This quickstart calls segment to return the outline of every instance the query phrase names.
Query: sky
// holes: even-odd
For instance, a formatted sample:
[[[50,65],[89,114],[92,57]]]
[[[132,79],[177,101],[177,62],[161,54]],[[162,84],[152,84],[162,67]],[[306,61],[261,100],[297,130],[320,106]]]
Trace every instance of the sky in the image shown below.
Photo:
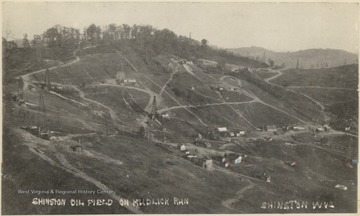
[[[189,36],[190,31],[193,39],[200,40],[204,38],[212,45],[224,48],[233,48],[255,46],[263,47],[275,51],[295,51],[313,48],[324,48],[341,49],[358,54],[359,30],[359,9],[358,4],[352,3],[226,3],[189,3],[183,2],[171,3],[161,2],[143,3],[110,2],[106,3],[92,2],[83,3],[45,2],[4,2],[2,9],[3,15],[2,33],[9,32],[16,38],[21,38],[24,33],[28,34],[31,39],[34,34],[41,34],[47,29],[57,24],[74,27],[82,29],[92,23],[102,26],[112,23],[119,24],[148,24],[160,29],[167,28],[179,35]]]

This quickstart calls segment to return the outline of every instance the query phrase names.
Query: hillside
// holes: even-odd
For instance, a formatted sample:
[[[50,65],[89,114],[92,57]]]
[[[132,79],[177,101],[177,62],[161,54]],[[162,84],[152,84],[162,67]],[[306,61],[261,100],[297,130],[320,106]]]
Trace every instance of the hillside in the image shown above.
[[[264,48],[258,47],[244,47],[242,48],[228,49],[229,51],[241,56],[248,57],[263,61],[264,55],[265,52],[266,63],[270,57],[270,59],[274,60],[275,64],[280,65],[284,64],[288,68],[295,68],[297,64],[297,60],[299,60],[299,67],[304,69],[327,68],[340,66],[346,64],[353,64],[357,62],[357,55],[346,51],[333,49],[312,49],[302,50],[294,52],[277,52],[269,50]]]
[[[333,110],[353,109],[349,104],[338,105],[340,96],[336,95],[320,100],[321,94],[300,91],[281,83],[293,83],[291,72],[269,69],[267,65],[255,60],[236,56],[222,50],[215,50],[206,44],[176,35],[169,30],[158,30],[148,26],[133,26],[130,35],[105,32],[102,39],[95,37],[79,41],[69,60],[54,66],[23,72],[22,67],[2,73],[5,78],[3,104],[4,116],[3,158],[2,195],[7,197],[2,204],[2,214],[83,214],[96,213],[127,214],[131,213],[166,214],[303,213],[354,213],[357,207],[357,165],[352,162],[357,156],[357,135],[352,124],[349,131],[333,126],[342,116]],[[41,196],[31,192],[18,193],[33,189],[38,190],[94,190],[94,194],[56,194],[57,199],[67,199],[68,206],[35,205],[32,200]],[[97,199],[112,205],[88,206],[69,206],[70,199],[92,200]],[[318,73],[317,77],[325,83],[335,83],[342,68],[332,74]],[[353,68],[349,66],[342,69],[349,74],[343,77],[343,85],[354,85]],[[306,207],[284,208],[291,200],[306,203]],[[297,74],[296,79],[309,79],[313,76],[304,70]],[[11,55],[11,59],[18,59],[17,53],[4,48],[4,54]],[[169,204],[152,204],[153,200],[170,199]],[[349,112],[352,123],[357,123],[355,112]],[[282,202],[282,207],[273,208],[271,202]],[[347,190],[337,189],[336,184],[346,185]],[[331,127],[323,131],[318,130],[330,123]],[[51,198],[56,196],[44,193],[43,198]],[[314,207],[314,202],[320,202],[322,207]],[[122,205],[124,200],[129,200],[129,205]],[[334,106],[325,107],[323,102]]]

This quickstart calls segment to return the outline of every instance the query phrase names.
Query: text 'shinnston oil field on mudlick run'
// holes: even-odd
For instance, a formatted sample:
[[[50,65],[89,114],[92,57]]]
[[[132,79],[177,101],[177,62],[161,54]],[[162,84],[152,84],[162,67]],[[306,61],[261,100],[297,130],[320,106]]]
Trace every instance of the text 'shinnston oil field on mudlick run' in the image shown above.
[[[1,213],[6,215],[82,214],[232,214],[357,213],[358,168],[358,29],[359,9],[356,3],[236,3],[82,2],[4,2],[3,7],[2,56],[3,95]]]

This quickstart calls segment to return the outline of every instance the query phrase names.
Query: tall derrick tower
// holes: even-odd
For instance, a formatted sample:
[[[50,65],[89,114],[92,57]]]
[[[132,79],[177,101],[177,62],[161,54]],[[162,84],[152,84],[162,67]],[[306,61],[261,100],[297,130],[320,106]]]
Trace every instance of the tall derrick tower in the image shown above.
[[[150,116],[153,121],[156,117],[157,115],[157,109],[156,96],[154,96],[151,110]]]

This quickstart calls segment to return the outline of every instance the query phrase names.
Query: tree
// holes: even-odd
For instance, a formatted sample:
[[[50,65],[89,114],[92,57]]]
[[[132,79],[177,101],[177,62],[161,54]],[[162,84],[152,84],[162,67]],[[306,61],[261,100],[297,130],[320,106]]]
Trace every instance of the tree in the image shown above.
[[[23,40],[22,44],[24,48],[30,48],[30,44],[28,39],[27,36],[28,38],[27,34],[24,34]]]
[[[125,24],[122,25],[123,31],[123,39],[130,39],[131,27],[129,25]]]
[[[203,47],[207,47],[208,43],[209,42],[205,39],[202,39],[201,42],[201,46]]]
[[[268,62],[271,68],[272,67],[274,66],[274,61],[270,58],[269,57]]]
[[[94,44],[98,43],[100,39],[101,31],[100,27],[95,25],[96,24],[91,24],[87,29],[86,31],[87,37],[90,42]]]
[[[58,28],[53,27],[49,29],[44,33],[44,38],[45,38],[47,42],[48,40],[48,46],[51,47],[56,47],[60,46],[60,34],[57,29]]]
[[[7,50],[8,43],[6,39],[7,38],[2,37],[2,50],[4,55],[6,48]]]

